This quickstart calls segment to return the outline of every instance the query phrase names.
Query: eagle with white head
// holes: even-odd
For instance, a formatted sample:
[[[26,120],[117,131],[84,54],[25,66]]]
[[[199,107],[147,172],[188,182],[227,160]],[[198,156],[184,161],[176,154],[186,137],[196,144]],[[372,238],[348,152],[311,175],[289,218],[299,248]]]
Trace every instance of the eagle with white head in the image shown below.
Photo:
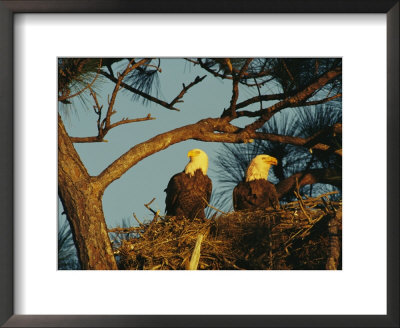
[[[208,156],[202,149],[191,149],[187,155],[190,159],[183,172],[176,174],[171,178],[165,191],[166,193],[166,215],[190,218],[205,218],[205,214],[204,210],[210,200],[212,189],[212,180],[207,176],[208,164]]]
[[[268,176],[271,165],[277,165],[278,163],[277,159],[268,155],[263,154],[257,156],[253,159],[248,167],[244,181],[242,181],[233,189],[233,204],[235,211],[242,210],[252,210],[263,209],[270,207],[279,208],[279,201],[275,185],[268,181]]]

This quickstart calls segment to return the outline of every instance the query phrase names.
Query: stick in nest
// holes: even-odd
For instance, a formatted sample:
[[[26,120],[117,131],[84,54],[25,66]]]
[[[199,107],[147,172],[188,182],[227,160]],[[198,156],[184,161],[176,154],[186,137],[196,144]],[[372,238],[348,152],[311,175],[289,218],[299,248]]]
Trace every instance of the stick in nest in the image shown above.
[[[207,200],[203,197],[202,197],[205,202],[207,206],[221,213],[227,215],[225,214],[229,214],[226,212],[222,212],[224,211],[220,210],[213,206],[209,204]]]
[[[151,201],[146,204],[143,205],[154,214],[153,220],[155,220],[160,217],[163,217],[158,214],[160,214],[160,210],[155,211],[155,210],[150,207],[150,204],[154,202],[153,201],[157,198],[153,198]]]
[[[133,215],[134,219],[138,222],[141,227],[143,224],[137,217],[135,213],[133,213]]]
[[[308,221],[311,225],[312,221],[312,219],[311,218],[305,210],[305,206],[302,198],[299,191],[299,186],[298,179],[296,176],[296,191],[295,189],[294,193],[296,197],[299,201],[299,205],[302,211],[305,215],[307,217]]]

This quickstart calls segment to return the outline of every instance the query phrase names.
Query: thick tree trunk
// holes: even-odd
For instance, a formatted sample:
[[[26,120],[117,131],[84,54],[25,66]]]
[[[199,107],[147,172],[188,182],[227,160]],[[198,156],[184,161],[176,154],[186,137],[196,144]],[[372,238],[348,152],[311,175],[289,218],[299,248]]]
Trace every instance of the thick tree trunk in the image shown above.
[[[104,189],[97,183],[96,179],[89,176],[74,147],[66,132],[60,117],[59,116],[58,124],[58,190],[59,196],[63,204],[65,212],[70,223],[78,253],[79,258],[83,269],[94,269],[98,270],[117,269],[116,262],[112,250],[109,238],[102,208],[102,197]]]

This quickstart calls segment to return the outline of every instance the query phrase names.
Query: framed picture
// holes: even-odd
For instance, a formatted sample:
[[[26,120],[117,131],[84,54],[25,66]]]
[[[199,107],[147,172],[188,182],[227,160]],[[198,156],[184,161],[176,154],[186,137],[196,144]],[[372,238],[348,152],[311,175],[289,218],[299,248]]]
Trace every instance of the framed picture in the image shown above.
[[[88,4],[69,1],[0,1],[1,41],[1,59],[5,72],[0,76],[1,114],[1,208],[3,213],[0,222],[1,263],[0,290],[0,323],[6,326],[175,326],[179,327],[212,326],[320,327],[335,326],[398,326],[398,167],[398,87],[399,1],[300,2],[292,1],[211,3],[155,2],[150,4],[120,1],[93,1]],[[250,83],[242,74],[248,73],[257,87],[263,87],[259,67],[272,66],[276,80],[283,77],[277,73],[280,66],[288,82],[293,81],[293,91],[287,86],[288,99],[307,99],[296,105],[305,106],[323,101],[312,97],[311,85],[325,82],[329,74],[343,74],[343,254],[339,262],[331,265],[339,271],[321,270],[329,267],[290,266],[286,263],[260,260],[256,266],[225,260],[219,263],[196,260],[195,253],[177,267],[172,258],[158,262],[141,260],[118,262],[119,268],[154,269],[210,268],[214,271],[109,271],[106,261],[80,258],[83,269],[101,269],[96,271],[61,270],[54,233],[58,227],[53,215],[63,216],[69,205],[54,202],[56,189],[64,202],[63,188],[57,187],[57,163],[63,160],[59,154],[74,152],[62,142],[62,131],[74,131],[73,143],[85,143],[86,135],[71,127],[72,114],[62,112],[57,129],[52,112],[60,103],[68,107],[73,90],[54,76],[71,71],[66,65],[77,59],[90,60],[95,64],[93,78],[98,79],[99,67],[104,67],[102,75],[117,84],[124,71],[141,67],[146,76],[163,70],[163,74],[175,67],[174,57],[186,60],[194,78],[179,77],[183,83],[172,103],[162,103],[162,96],[150,99],[169,111],[161,123],[167,131],[183,125],[179,120],[169,118],[177,104],[193,106],[197,111],[187,115],[197,123],[203,106],[223,108],[223,102],[209,92],[189,99],[191,91],[202,85],[204,77],[196,76],[199,67],[218,79],[229,79],[229,92],[222,117],[241,115],[252,117],[258,112],[260,122],[267,115],[262,106],[250,113],[240,109],[242,98],[235,98],[235,81]],[[92,141],[107,141],[104,132],[134,122],[116,114],[111,121],[106,120],[130,102],[113,102],[120,89],[109,90],[102,94],[88,83],[89,106],[100,119]],[[298,88],[294,71],[299,63],[285,58],[306,58],[315,75],[306,88]],[[92,179],[106,168],[111,172],[113,164],[101,165],[103,148],[98,147],[86,156],[95,158],[88,170]],[[226,141],[223,134],[235,126],[219,122],[218,134],[188,138],[202,141]],[[172,170],[161,185],[182,168],[175,169],[180,150],[158,160],[165,167],[170,161]],[[106,200],[117,208],[130,201],[129,192],[133,179],[125,191]],[[331,85],[325,100],[342,98],[341,80]],[[163,196],[162,188],[149,178],[141,192],[145,198],[156,190]],[[157,221],[159,214],[157,201],[138,199]],[[239,142],[252,143],[252,137],[260,137],[256,129],[246,137],[236,133]],[[167,214],[181,215],[169,202],[171,179],[167,191]],[[165,67],[147,58],[164,58]],[[197,233],[194,239],[199,250],[203,239]],[[153,119],[152,113],[135,120],[142,122]],[[195,149],[187,154],[191,160],[201,151]],[[125,150],[115,150],[115,164]],[[233,204],[236,210],[242,200],[237,194]],[[155,180],[160,180],[156,164],[153,169]],[[132,217],[142,226],[142,214]],[[101,116],[102,105],[108,109],[106,116]],[[269,158],[269,164],[278,165],[275,158]],[[249,271],[232,271],[244,268],[257,269]],[[110,149],[116,149],[111,136]],[[334,151],[342,153],[341,143]],[[342,133],[341,125],[333,134]],[[323,75],[324,65],[330,69]],[[340,61],[340,73],[335,68]],[[72,175],[80,170],[78,164]],[[82,116],[76,121],[86,122]]]

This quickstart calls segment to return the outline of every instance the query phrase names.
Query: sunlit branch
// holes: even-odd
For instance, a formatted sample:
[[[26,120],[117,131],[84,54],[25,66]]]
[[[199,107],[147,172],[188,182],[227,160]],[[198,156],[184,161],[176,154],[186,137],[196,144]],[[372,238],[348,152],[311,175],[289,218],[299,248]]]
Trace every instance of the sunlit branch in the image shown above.
[[[342,95],[342,93],[339,93],[335,95],[330,97],[319,100],[314,101],[310,101],[303,104],[302,106],[309,106],[321,104],[326,103],[337,98],[340,98]]]
[[[129,119],[125,118],[120,121],[114,123],[110,125],[111,126],[107,129],[109,130],[116,127],[120,125],[137,122],[141,122],[150,120],[154,120],[156,119],[155,117],[151,117],[151,114],[148,114],[146,117],[133,119]]]
[[[117,122],[113,123],[109,126],[105,128],[101,128],[98,135],[96,136],[84,137],[71,137],[71,141],[74,143],[78,143],[99,142],[108,142],[104,138],[108,132],[110,130],[118,126],[125,124],[153,120],[157,118],[151,116],[151,114],[149,114],[145,117],[141,118],[129,119],[125,118]]]
[[[251,131],[247,131],[234,126],[224,119],[209,118],[200,121],[194,124],[187,125],[158,135],[133,147],[108,166],[100,175],[96,177],[96,181],[105,189],[110,183],[119,178],[128,170],[140,161],[149,156],[180,142],[192,139],[207,142],[242,143],[246,143],[251,142],[255,139],[261,139],[291,144],[299,146],[304,146],[308,140],[303,138],[280,135]],[[321,144],[317,144],[312,148],[316,149],[327,150],[330,146]],[[215,132],[217,131],[231,131],[229,132]]]

